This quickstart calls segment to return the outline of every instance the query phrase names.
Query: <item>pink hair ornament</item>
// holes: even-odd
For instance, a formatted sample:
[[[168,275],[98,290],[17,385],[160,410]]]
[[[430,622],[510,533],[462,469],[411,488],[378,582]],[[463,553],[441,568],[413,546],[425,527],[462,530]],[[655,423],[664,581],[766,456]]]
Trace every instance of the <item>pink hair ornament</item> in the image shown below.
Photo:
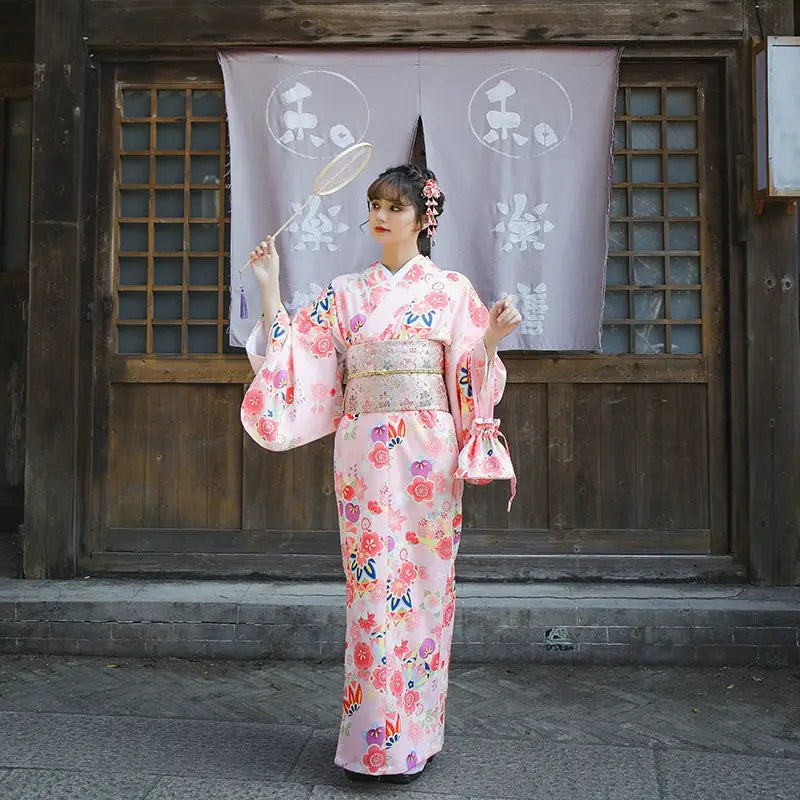
[[[434,178],[428,178],[425,183],[422,192],[423,197],[425,198],[427,208],[422,229],[425,230],[432,243],[435,239],[438,226],[438,200],[441,196],[441,190],[437,182]]]

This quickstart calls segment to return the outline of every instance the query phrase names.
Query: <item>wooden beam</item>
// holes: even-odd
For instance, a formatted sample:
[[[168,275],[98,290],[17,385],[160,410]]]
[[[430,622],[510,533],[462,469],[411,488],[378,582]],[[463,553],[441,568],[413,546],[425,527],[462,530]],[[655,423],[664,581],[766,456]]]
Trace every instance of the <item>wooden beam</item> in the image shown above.
[[[797,217],[786,213],[782,204],[768,205],[762,215],[754,215],[752,170],[748,170],[742,202],[749,225],[746,232],[747,378],[749,469],[749,529],[750,575],[755,582],[767,584],[800,584],[800,337],[798,309]],[[761,22],[750,10],[750,33],[757,36],[762,25],[765,35],[791,35],[794,29],[792,0],[776,0],[761,6]],[[753,153],[753,139],[749,113],[744,113],[745,153]],[[744,109],[751,109],[750,80],[745,80],[742,88]],[[749,45],[747,41],[743,55],[743,63],[749,63]]]
[[[459,555],[456,564],[457,580],[494,581],[676,581],[732,582],[742,580],[745,572],[728,556],[694,555]],[[287,554],[167,553],[108,552],[97,551],[79,561],[79,574],[100,577],[128,576],[245,578],[263,578],[281,580],[342,580],[341,554]]]
[[[501,357],[508,370],[508,383],[706,383],[709,379],[706,358],[702,356],[667,356],[656,359],[646,357],[628,356],[525,354],[500,353]],[[231,383],[250,384],[254,375],[246,358],[210,356],[206,357],[115,356],[111,368],[112,383]]]
[[[124,50],[157,46],[170,47],[304,46],[312,44],[360,46],[397,45],[528,45],[548,42],[595,43],[665,40],[688,41],[741,39],[744,30],[741,0],[633,0],[614,4],[601,0],[570,2],[563,0],[508,0],[504,2],[404,0],[382,3],[366,0],[335,2],[328,0],[300,0],[266,3],[254,0],[229,0],[215,4],[197,0],[87,0],[87,32],[90,49]]]
[[[464,529],[458,558],[468,555],[492,556],[500,553],[509,556],[569,554],[574,555],[668,555],[708,555],[709,530],[651,530],[577,529],[563,531],[496,529]],[[317,555],[340,556],[341,546],[338,530],[295,531],[289,530],[181,529],[136,527],[132,528],[109,528],[105,540],[106,552],[165,553],[244,554],[277,555]]]
[[[83,266],[80,282],[80,305],[87,312],[80,317],[87,322],[98,317],[97,288],[98,240],[101,187],[99,170],[101,159],[105,157],[100,133],[102,102],[101,86],[103,67],[98,65],[93,69],[87,69],[85,85],[85,130],[95,134],[86,137],[84,164],[82,171],[82,199],[84,211],[80,247],[80,261]],[[94,410],[95,406],[95,382],[104,382],[105,375],[100,369],[100,360],[87,354],[93,354],[95,332],[91,324],[82,324],[78,340],[79,364],[77,374],[77,389],[81,411],[78,416],[76,474],[76,548],[83,555],[92,549],[91,539],[92,511],[91,505],[92,471],[105,462],[94,463],[94,457],[102,457],[95,449],[93,436],[95,428]]]
[[[75,539],[75,495],[78,338],[80,314],[79,285],[82,206],[82,168],[84,96],[86,62],[83,35],[83,5],[81,0],[37,0],[33,121],[30,286],[27,392],[25,515],[23,546],[23,569],[26,577],[37,578],[74,575],[76,562]]]

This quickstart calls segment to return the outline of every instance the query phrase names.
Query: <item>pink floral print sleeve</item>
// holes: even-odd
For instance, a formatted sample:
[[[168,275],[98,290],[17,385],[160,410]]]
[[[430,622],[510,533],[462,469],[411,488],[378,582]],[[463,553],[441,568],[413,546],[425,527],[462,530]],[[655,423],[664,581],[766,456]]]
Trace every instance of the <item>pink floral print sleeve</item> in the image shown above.
[[[282,305],[266,338],[262,322],[257,325],[247,343],[248,355],[256,376],[244,398],[241,415],[245,429],[255,441],[265,448],[276,451],[291,449],[334,432],[340,416],[343,401],[341,365],[339,355],[343,350],[342,340],[338,329],[333,286],[329,285],[312,305],[299,311],[292,322]]]

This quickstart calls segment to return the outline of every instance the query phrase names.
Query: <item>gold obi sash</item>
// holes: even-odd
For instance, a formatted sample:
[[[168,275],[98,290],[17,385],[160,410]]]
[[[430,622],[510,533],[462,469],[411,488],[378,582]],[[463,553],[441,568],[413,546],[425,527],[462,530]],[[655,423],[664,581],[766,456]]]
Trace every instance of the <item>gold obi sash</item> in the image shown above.
[[[444,379],[444,351],[442,343],[421,339],[376,341],[351,346],[347,352],[344,379],[346,383],[343,413],[354,414],[377,412],[394,412],[425,409],[449,411],[449,404]]]

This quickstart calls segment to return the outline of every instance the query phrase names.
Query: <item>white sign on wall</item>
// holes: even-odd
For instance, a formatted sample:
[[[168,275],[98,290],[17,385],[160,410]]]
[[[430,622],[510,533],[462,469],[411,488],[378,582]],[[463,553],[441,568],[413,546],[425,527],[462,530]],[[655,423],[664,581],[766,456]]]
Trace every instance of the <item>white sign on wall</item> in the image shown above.
[[[773,198],[800,198],[800,37],[768,37],[754,49],[754,92],[755,150],[755,183],[757,196],[761,201]]]

